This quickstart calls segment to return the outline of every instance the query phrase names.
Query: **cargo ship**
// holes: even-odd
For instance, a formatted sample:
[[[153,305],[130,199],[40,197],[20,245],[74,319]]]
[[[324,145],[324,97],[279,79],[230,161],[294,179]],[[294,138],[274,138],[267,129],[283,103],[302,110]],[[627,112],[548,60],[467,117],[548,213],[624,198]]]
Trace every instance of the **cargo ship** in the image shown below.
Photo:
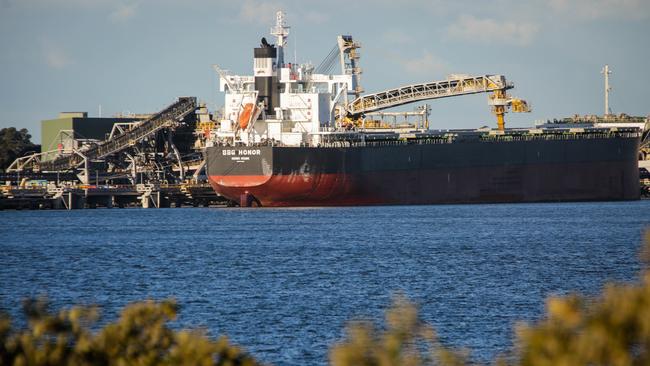
[[[451,75],[444,80],[409,85],[364,95],[360,85],[359,44],[349,36],[338,36],[336,45],[319,66],[286,62],[284,56],[289,30],[282,12],[278,12],[271,34],[278,38],[275,46],[262,37],[260,46],[253,49],[253,76],[231,75],[218,67],[221,91],[225,93],[225,105],[221,117],[212,129],[207,130],[204,153],[208,180],[217,193],[243,206],[324,206],[457,203],[572,201],[605,200],[634,200],[639,198],[639,174],[637,160],[641,130],[633,127],[606,127],[505,129],[505,112],[525,112],[530,110],[527,102],[509,95],[506,91],[514,87],[501,75]],[[497,129],[483,128],[475,130],[432,130],[428,128],[428,106],[419,107],[417,112],[384,112],[388,109],[411,103],[485,92],[497,122]],[[341,69],[340,75],[329,72],[338,64]],[[404,116],[405,123],[396,123],[398,114]]]

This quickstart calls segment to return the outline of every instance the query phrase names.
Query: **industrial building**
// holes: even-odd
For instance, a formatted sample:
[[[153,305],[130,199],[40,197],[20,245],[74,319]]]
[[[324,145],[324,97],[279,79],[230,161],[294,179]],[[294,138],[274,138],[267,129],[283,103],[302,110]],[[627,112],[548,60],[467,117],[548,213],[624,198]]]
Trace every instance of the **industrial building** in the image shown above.
[[[41,151],[44,154],[41,160],[46,161],[54,159],[59,154],[70,153],[75,149],[80,149],[84,143],[96,142],[106,140],[109,136],[115,124],[120,123],[130,123],[143,119],[134,117],[112,117],[108,118],[98,117],[88,117],[88,112],[60,112],[58,118],[45,120],[41,121],[41,134],[42,138]]]

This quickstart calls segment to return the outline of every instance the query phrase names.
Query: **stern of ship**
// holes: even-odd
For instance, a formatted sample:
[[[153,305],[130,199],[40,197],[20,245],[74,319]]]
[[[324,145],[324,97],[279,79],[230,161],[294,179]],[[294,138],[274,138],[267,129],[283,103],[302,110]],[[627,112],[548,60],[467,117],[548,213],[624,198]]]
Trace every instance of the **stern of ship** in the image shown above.
[[[273,152],[272,147],[250,147],[244,146],[238,147],[220,146],[206,148],[205,155],[208,180],[215,192],[232,201],[239,203],[243,200],[247,205],[260,203],[259,199],[253,195],[271,179],[273,171]]]

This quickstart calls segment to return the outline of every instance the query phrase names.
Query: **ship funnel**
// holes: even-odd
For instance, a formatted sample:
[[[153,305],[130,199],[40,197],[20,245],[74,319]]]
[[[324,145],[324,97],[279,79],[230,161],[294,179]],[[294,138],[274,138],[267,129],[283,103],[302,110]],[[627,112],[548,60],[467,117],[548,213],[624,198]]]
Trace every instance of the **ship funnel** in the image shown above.
[[[254,68],[255,88],[258,92],[258,99],[264,104],[264,108],[267,115],[273,115],[275,106],[279,106],[279,92],[277,86],[277,76],[275,75],[277,52],[276,47],[268,43],[266,39],[262,37],[260,47],[254,49]]]

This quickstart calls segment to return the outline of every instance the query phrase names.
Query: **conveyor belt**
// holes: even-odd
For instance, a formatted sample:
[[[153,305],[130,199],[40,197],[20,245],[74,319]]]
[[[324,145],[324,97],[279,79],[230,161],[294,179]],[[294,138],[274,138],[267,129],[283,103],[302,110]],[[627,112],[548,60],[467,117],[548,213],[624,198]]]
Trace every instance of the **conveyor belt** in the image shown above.
[[[112,139],[105,141],[82,152],[85,157],[89,160],[101,159],[107,156],[125,149],[165,128],[171,128],[176,126],[181,119],[196,109],[197,105],[197,101],[195,97],[180,97],[177,101],[125,133],[117,136]],[[72,169],[77,167],[83,163],[84,159],[79,155],[76,154],[57,158],[51,161],[41,162],[40,171],[56,171]]]
[[[359,97],[353,101],[348,106],[348,111],[350,115],[357,116],[366,113],[390,108],[417,101],[462,95],[510,89],[514,87],[512,83],[507,83],[505,77],[501,75],[483,75],[481,76],[471,76],[452,78],[445,80],[405,86]]]

